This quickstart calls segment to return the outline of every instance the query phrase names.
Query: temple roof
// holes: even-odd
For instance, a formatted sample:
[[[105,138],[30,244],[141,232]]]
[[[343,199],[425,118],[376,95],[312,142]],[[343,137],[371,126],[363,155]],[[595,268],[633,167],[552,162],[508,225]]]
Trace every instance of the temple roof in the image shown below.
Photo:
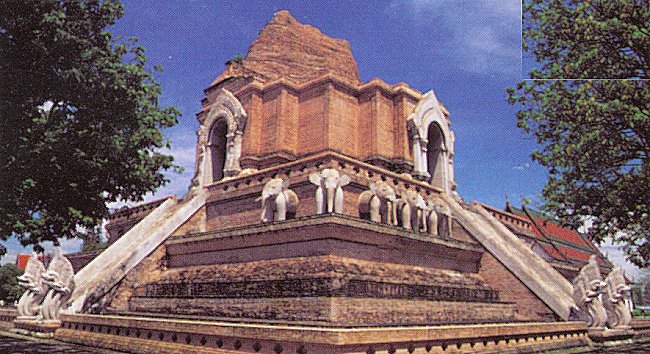
[[[607,259],[590,240],[576,231],[562,226],[555,222],[549,217],[538,211],[525,207],[518,209],[507,203],[505,210],[501,210],[482,203],[485,208],[501,221],[515,229],[516,231],[534,239],[544,250],[557,261],[575,264],[581,267],[588,262],[590,255],[596,255],[598,263],[603,273],[608,273],[611,269],[612,265]]]
[[[288,11],[278,11],[270,22],[260,31],[260,35],[252,43],[244,60],[228,62],[226,70],[210,85],[213,86],[229,78],[236,77],[253,77],[259,81],[266,82],[283,78],[298,83],[306,82],[327,74],[331,74],[345,81],[356,85],[360,84],[357,64],[352,54],[349,43],[345,40],[328,37],[317,28],[299,23]]]

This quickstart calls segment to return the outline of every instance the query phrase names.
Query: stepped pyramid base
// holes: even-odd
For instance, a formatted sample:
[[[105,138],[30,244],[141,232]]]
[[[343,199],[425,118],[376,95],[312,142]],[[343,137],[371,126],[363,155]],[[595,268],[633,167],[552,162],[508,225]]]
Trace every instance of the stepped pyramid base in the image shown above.
[[[240,321],[257,321],[334,326],[414,325],[444,323],[478,323],[514,321],[516,316],[515,304],[500,301],[498,292],[487,285],[478,273],[481,249],[474,244],[452,239],[442,240],[336,215],[325,215],[279,223],[210,233],[174,236],[166,241],[163,249],[155,253],[170,267],[161,271],[141,269],[143,276],[133,275],[141,281],[123,285],[122,289],[130,294],[117,293],[115,298],[125,300],[112,303],[112,311],[143,314]],[[153,267],[160,263],[150,260]]]

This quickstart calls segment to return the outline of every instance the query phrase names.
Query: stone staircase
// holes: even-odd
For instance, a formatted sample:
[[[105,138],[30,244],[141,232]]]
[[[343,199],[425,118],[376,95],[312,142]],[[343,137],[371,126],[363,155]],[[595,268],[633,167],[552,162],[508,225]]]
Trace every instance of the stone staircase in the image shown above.
[[[178,201],[176,197],[169,198],[138,223],[119,239],[77,273],[75,277],[76,286],[71,298],[72,305],[68,312],[78,313],[84,311],[123,279],[129,271],[136,266],[153,251],[205,204],[205,193],[196,193],[187,201]]]
[[[480,206],[477,202],[472,203],[468,211],[457,202],[448,196],[442,196],[452,209],[453,214],[463,227],[467,229],[485,248],[519,279],[563,320],[569,320],[571,309],[575,307],[572,297],[572,285],[560,274],[501,223]]]

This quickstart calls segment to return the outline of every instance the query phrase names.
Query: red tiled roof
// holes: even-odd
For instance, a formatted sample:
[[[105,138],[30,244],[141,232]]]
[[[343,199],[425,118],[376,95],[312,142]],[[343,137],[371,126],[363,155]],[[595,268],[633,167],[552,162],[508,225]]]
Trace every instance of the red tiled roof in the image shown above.
[[[26,254],[18,254],[16,260],[16,267],[21,270],[25,270],[28,261],[31,256],[32,255]]]
[[[16,260],[16,267],[21,270],[25,270],[27,265],[27,263],[31,256],[31,254],[18,254]],[[43,256],[38,256],[38,259],[42,261],[43,260]]]
[[[576,263],[580,266],[588,261],[590,256],[595,254],[602,271],[610,269],[611,265],[600,252],[594,244],[574,230],[559,225],[548,219],[544,219],[542,214],[538,212],[524,208],[520,209],[513,208],[508,204],[505,210],[500,210],[483,204],[489,212],[501,221],[510,225],[527,234],[535,236],[537,241],[548,254],[557,260],[563,262]],[[511,222],[514,220],[524,220],[530,223],[531,227],[525,224],[518,222]]]
[[[550,221],[537,218],[535,218],[538,224],[547,235],[561,239],[572,244],[586,248],[594,251],[576,231],[558,225]]]

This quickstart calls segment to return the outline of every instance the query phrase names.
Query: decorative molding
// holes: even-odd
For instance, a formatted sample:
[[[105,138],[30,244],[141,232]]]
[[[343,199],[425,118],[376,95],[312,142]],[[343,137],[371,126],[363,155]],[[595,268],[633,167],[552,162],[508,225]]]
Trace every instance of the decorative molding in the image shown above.
[[[427,154],[428,136],[428,129],[431,124],[436,124],[441,129],[443,141],[442,152],[442,161],[437,162],[442,164],[442,185],[438,185],[449,194],[456,189],[456,185],[454,181],[454,168],[453,164],[455,135],[449,127],[448,119],[433,91],[428,91],[418,103],[413,112],[407,119],[407,126],[409,138],[413,152],[414,164],[412,175],[418,179],[423,180],[428,180],[432,177],[428,170],[428,158]]]
[[[227,127],[226,142],[226,153],[224,167],[224,178],[231,178],[237,176],[241,170],[239,159],[241,155],[243,133],[247,122],[247,115],[240,101],[229,91],[222,88],[210,108],[208,115],[202,122],[197,132],[198,139],[197,146],[197,153],[195,167],[195,173],[192,183],[192,188],[198,187],[202,188],[213,182],[212,169],[212,158],[210,153],[211,139],[211,133],[215,123],[221,119],[225,119]]]

